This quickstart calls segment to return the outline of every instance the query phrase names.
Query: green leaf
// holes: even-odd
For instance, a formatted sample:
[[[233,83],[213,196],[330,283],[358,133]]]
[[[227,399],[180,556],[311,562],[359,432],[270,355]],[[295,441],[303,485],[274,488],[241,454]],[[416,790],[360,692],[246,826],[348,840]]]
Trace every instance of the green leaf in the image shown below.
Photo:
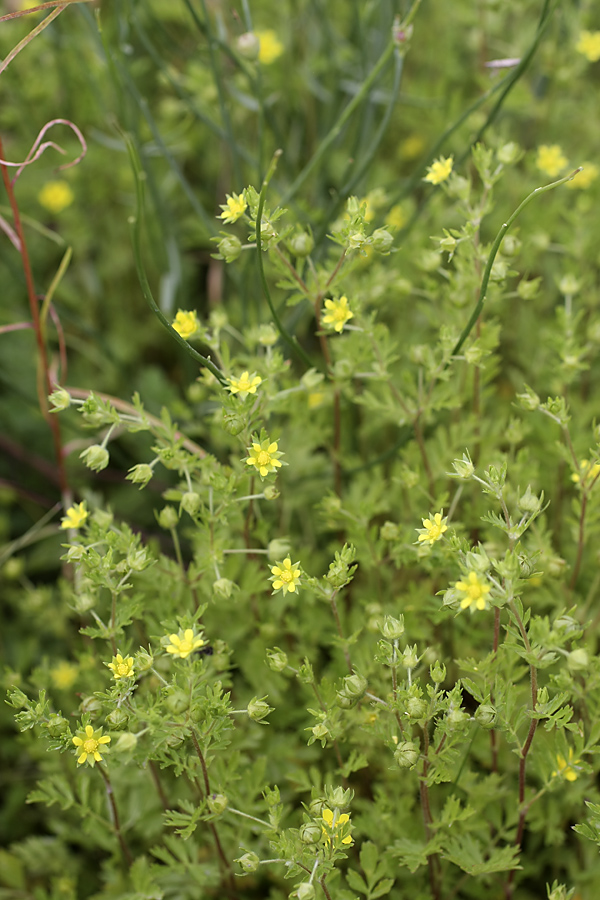
[[[376,845],[370,841],[366,841],[362,846],[360,852],[360,866],[367,876],[374,875],[377,868],[379,857],[379,852]]]
[[[346,878],[351,888],[360,892],[368,896],[369,894],[369,890],[363,878],[354,870],[348,870],[346,874]]]
[[[494,850],[488,858],[484,859],[482,846],[472,835],[466,834],[459,839],[455,839],[448,844],[442,855],[471,876],[477,876],[521,868],[518,863],[519,853],[519,848],[510,845]]]

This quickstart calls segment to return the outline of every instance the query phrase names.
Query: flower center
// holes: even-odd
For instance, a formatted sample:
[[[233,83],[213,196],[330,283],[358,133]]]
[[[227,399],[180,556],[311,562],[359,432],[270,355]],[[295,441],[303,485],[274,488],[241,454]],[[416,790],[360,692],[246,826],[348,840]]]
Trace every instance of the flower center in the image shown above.
[[[97,751],[98,747],[98,742],[95,738],[91,738],[84,741],[83,746],[84,751],[89,754],[93,754]]]
[[[190,653],[193,649],[192,645],[192,641],[184,638],[180,641],[179,648],[179,652]]]
[[[270,464],[271,460],[271,456],[267,451],[263,450],[258,454],[257,459],[259,466],[266,466]]]
[[[478,583],[469,585],[467,593],[471,600],[475,601],[481,597],[482,593],[481,587]]]
[[[291,570],[286,570],[281,573],[279,577],[282,582],[286,583],[290,583],[293,579],[293,575]]]
[[[238,382],[238,386],[240,390],[247,390],[250,386],[250,382],[249,378],[240,378]]]
[[[129,668],[127,664],[125,663],[121,663],[116,666],[116,671],[118,675],[122,676],[126,676],[129,672]]]

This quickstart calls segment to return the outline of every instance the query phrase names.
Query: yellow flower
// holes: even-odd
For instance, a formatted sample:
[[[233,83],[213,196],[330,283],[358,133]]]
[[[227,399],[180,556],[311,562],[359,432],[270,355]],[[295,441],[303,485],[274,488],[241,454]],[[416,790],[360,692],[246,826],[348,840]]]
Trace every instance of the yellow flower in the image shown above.
[[[446,158],[440,158],[432,163],[432,164],[427,170],[427,175],[422,179],[435,185],[439,184],[448,178],[453,168],[453,156]]]
[[[591,62],[597,62],[600,58],[600,31],[593,31],[583,30],[580,34],[579,39],[575,47],[576,51],[582,54]]]
[[[273,584],[274,592],[281,589],[284,595],[288,592],[295,593],[301,576],[300,569],[296,567],[300,564],[299,563],[291,564],[291,560],[289,557],[271,568],[272,575],[270,579]]]
[[[552,777],[563,777],[570,782],[573,782],[577,779],[578,775],[576,768],[580,761],[579,759],[575,760],[573,758],[573,750],[569,748],[567,761],[561,754],[557,754],[556,758],[558,769],[552,772]]]
[[[173,329],[186,341],[195,334],[199,328],[199,323],[195,311],[184,311],[179,309],[172,324]]]
[[[111,662],[106,665],[112,670],[114,679],[117,680],[124,678],[134,677],[133,663],[134,661],[132,657],[124,658],[118,653],[115,657],[114,655]]]
[[[600,170],[598,166],[591,162],[582,163],[582,170],[575,175],[573,179],[567,182],[566,186],[571,189],[587,189],[598,177]]]
[[[486,606],[486,596],[490,591],[490,587],[484,582],[480,580],[478,574],[474,571],[470,571],[465,582],[463,580],[455,582],[455,588],[465,595],[460,604],[462,609],[467,609],[473,602],[478,610],[483,610]]]
[[[40,191],[38,195],[38,201],[45,209],[54,214],[57,214],[72,204],[74,197],[73,191],[67,182],[63,180],[54,180],[46,183]]]
[[[60,690],[67,690],[73,686],[77,679],[79,668],[73,664],[63,660],[55,665],[50,671],[50,676],[53,683],[54,687]]]
[[[262,383],[262,378],[253,373],[250,375],[248,371],[244,371],[238,379],[232,378],[229,379],[230,383],[229,388],[232,394],[240,393],[240,399],[244,399],[249,394],[255,394],[258,386]]]
[[[247,207],[246,200],[243,193],[239,195],[234,193],[233,195],[226,194],[226,204],[219,207],[224,211],[217,217],[222,219],[227,224],[233,224],[243,215]]]
[[[77,529],[84,523],[88,516],[88,512],[85,507],[85,501],[82,502],[67,509],[66,514],[61,520],[61,529]]]
[[[72,742],[80,751],[80,755],[77,760],[79,766],[87,761],[93,768],[96,762],[100,762],[103,758],[98,749],[104,744],[108,744],[112,739],[108,736],[102,736],[102,728],[95,731],[91,725],[87,725],[84,732],[72,738]]]
[[[270,29],[258,30],[254,32],[259,40],[259,53],[258,57],[259,61],[265,65],[270,65],[283,53],[284,47],[274,30]]]
[[[538,149],[536,160],[536,165],[539,170],[551,177],[557,176],[568,164],[568,160],[563,154],[561,147],[556,144],[552,145],[541,145]]]
[[[245,460],[246,464],[254,466],[258,471],[262,479],[283,465],[278,459],[283,455],[278,449],[278,442],[271,442],[268,438],[260,443],[254,442],[248,450],[250,455]]]
[[[576,472],[571,475],[571,479],[575,484],[580,482],[584,485],[594,480],[600,472],[600,464],[596,463],[592,464],[586,459],[582,459],[580,462],[580,473]]]
[[[322,318],[323,324],[332,326],[336,332],[341,333],[345,325],[354,315],[348,305],[348,300],[345,295],[336,300],[325,300],[325,306],[328,311]]]
[[[427,542],[431,545],[442,538],[443,534],[447,531],[447,517],[442,517],[443,509],[441,513],[436,513],[432,518],[422,519],[423,529],[416,529],[419,533],[418,542]]]
[[[316,391],[308,394],[307,400],[308,408],[312,410],[317,408],[321,406],[324,401],[325,397],[324,392]]]
[[[337,838],[337,830],[346,824],[350,822],[350,816],[345,813],[339,815],[326,807],[322,812],[322,818],[325,824],[322,828],[327,843],[331,844],[333,840]],[[342,844],[347,845],[352,843],[352,837],[348,835],[340,840]]]
[[[411,160],[415,159],[421,155],[425,148],[425,142],[422,136],[417,134],[413,134],[404,139],[401,143],[399,149],[399,157],[404,160]]]
[[[385,219],[385,224],[388,225],[394,226],[399,229],[403,227],[406,223],[408,218],[405,208],[401,204],[397,204],[390,209]]]
[[[205,645],[206,643],[200,635],[195,633],[193,629],[187,629],[184,631],[180,629],[179,634],[173,634],[169,635],[169,639],[170,643],[166,646],[166,651],[174,656],[183,659],[187,658],[193,651]]]

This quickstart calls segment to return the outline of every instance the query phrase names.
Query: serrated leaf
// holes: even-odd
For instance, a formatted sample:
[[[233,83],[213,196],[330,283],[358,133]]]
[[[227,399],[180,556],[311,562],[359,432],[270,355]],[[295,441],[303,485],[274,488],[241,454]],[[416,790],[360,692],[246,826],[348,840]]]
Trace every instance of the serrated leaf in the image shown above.
[[[371,841],[367,841],[363,843],[360,852],[360,861],[361,867],[367,876],[374,874],[377,868],[379,857],[379,852],[376,845]]]
[[[368,896],[369,890],[363,878],[355,871],[350,869],[346,873],[346,879],[351,888],[360,892]]]
[[[442,855],[471,876],[477,876],[521,868],[518,862],[520,849],[510,845],[495,849],[486,860],[483,855],[482,845],[471,835],[465,834],[460,839],[456,839],[447,845]]]
[[[376,900],[376,898],[383,896],[389,893],[394,883],[394,878],[385,878],[380,881],[370,893],[370,900]]]

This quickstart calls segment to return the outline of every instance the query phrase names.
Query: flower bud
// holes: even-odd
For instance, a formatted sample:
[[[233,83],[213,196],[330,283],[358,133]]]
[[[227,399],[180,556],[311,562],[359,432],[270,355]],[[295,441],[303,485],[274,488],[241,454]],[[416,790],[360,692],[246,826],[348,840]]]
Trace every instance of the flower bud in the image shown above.
[[[367,688],[367,680],[356,673],[350,676],[345,676],[344,681],[343,692],[348,696],[357,700],[363,697]]]
[[[71,403],[71,398],[69,393],[62,387],[58,387],[49,395],[48,399],[52,406],[51,412],[57,412],[68,408]]]
[[[462,726],[469,720],[469,716],[465,711],[460,708],[455,708],[451,707],[448,712],[446,717],[446,721],[451,728],[456,728]]]
[[[234,235],[228,235],[220,240],[217,245],[219,253],[226,263],[232,263],[240,256],[242,249],[241,241]]]
[[[338,691],[336,694],[336,701],[339,707],[343,709],[351,709],[358,704],[358,699],[349,696],[342,691]]]
[[[237,585],[232,581],[226,578],[219,578],[213,583],[212,588],[214,593],[217,598],[226,600],[230,598],[235,590],[237,590]]]
[[[327,739],[330,735],[329,729],[325,723],[318,723],[317,725],[313,726],[311,730],[314,737],[317,740],[323,741]]]
[[[129,752],[135,749],[138,738],[133,732],[124,732],[119,737],[113,749],[118,753],[121,752]]]
[[[92,696],[89,696],[82,699],[80,708],[82,713],[89,713],[93,715],[99,713],[102,708],[102,704],[100,700]]]
[[[292,236],[288,242],[288,246],[291,253],[298,258],[304,258],[310,255],[314,247],[314,240],[311,234],[305,231],[301,231]]]
[[[314,844],[318,843],[322,835],[322,826],[321,826],[315,822],[310,822],[301,826],[299,834],[302,842],[306,844]],[[315,815],[321,814],[319,812]]]
[[[393,236],[386,228],[378,228],[371,235],[370,243],[375,251],[384,255],[388,255],[394,240]]]
[[[474,717],[478,724],[485,729],[490,729],[494,727],[497,717],[497,713],[495,707],[488,703],[483,703],[476,709]]]
[[[250,61],[254,61],[258,59],[260,48],[260,41],[257,35],[252,32],[246,32],[238,37],[236,44],[238,52],[242,57]]]
[[[270,501],[275,500],[280,496],[280,492],[275,485],[270,485],[264,488],[263,494],[266,500]]]
[[[522,279],[517,286],[517,293],[520,298],[527,301],[533,299],[538,295],[541,285],[541,277],[540,277],[529,280]]]
[[[380,538],[385,541],[396,541],[399,536],[399,528],[397,524],[390,521],[386,521],[383,525],[380,530]]]
[[[138,464],[129,469],[126,479],[131,481],[133,483],[140,485],[140,490],[147,485],[153,476],[153,471],[151,466],[147,464]]]
[[[419,661],[419,658],[417,652],[417,646],[415,645],[413,646],[407,646],[404,651],[402,657],[401,662],[403,666],[407,669],[412,669],[416,667]]]
[[[497,160],[504,165],[508,165],[516,162],[521,154],[521,150],[519,146],[516,142],[511,141],[505,144],[497,150]]]
[[[226,809],[228,805],[228,799],[224,794],[218,793],[214,793],[208,796],[207,803],[210,811],[215,815],[221,815]]]
[[[291,894],[290,897],[297,898],[297,900],[314,900],[315,894],[315,888],[311,883],[307,882],[303,882],[297,887],[296,891]]]
[[[69,731],[69,725],[66,719],[61,714],[51,714],[45,725],[51,737],[58,737],[68,731]]]
[[[587,651],[583,648],[579,648],[570,652],[567,657],[567,662],[568,668],[572,671],[576,671],[587,668],[589,664],[589,657]]]
[[[116,708],[109,713],[106,718],[106,724],[112,729],[119,729],[125,727],[129,718],[126,712],[120,708]]]
[[[438,684],[442,683],[445,679],[446,675],[446,669],[445,665],[437,661],[430,667],[430,675],[431,679],[434,683]]]
[[[165,506],[156,517],[159,524],[163,529],[168,530],[174,529],[178,523],[178,516],[176,510],[170,506]]]
[[[270,324],[264,324],[259,327],[258,336],[258,340],[261,345],[265,347],[272,347],[277,341],[279,336],[275,327]]]
[[[475,468],[469,456],[464,453],[462,459],[455,459],[452,464],[455,472],[458,477],[466,480],[471,478],[474,474]]]
[[[105,447],[96,444],[85,449],[80,455],[80,459],[82,459],[87,467],[94,471],[100,472],[107,467],[110,459],[109,453]]]
[[[424,700],[414,697],[410,697],[407,703],[407,712],[409,717],[415,719],[423,718],[426,714],[427,710],[427,704]]]
[[[418,761],[419,757],[419,746],[415,743],[411,741],[404,741],[399,743],[394,753],[394,758],[401,768],[414,768]]]
[[[328,785],[325,789],[325,798],[329,807],[342,811],[348,808],[350,805],[354,796],[354,793],[352,789],[347,789],[345,790],[341,787],[332,788]]]
[[[69,563],[78,562],[85,558],[87,552],[85,548],[80,545],[71,545],[68,549],[64,557],[63,557],[65,561]]]
[[[291,546],[289,540],[281,538],[279,539],[275,539],[269,542],[267,549],[267,557],[269,561],[275,563],[279,560],[284,559],[288,556]]]
[[[245,873],[253,873],[258,869],[260,862],[259,858],[255,852],[248,852],[233,861],[237,862],[241,868]]]
[[[134,670],[139,674],[150,670],[154,663],[154,658],[149,652],[142,648],[135,654],[134,661]]]
[[[367,240],[365,236],[362,232],[357,231],[351,234],[346,238],[347,244],[348,249],[352,250],[355,249],[361,249]]]
[[[192,518],[196,516],[201,505],[201,498],[195,491],[188,491],[182,495],[180,504],[182,509],[189,514]]]
[[[188,709],[190,701],[189,695],[187,692],[180,690],[176,690],[167,697],[166,701],[166,705],[169,711],[174,714],[178,714],[183,712]]]
[[[246,426],[246,420],[244,416],[237,413],[224,412],[222,421],[224,430],[230,435],[235,436],[241,433]]]
[[[262,721],[273,709],[264,700],[257,697],[254,697],[249,703],[247,709],[248,716],[255,721]]]
[[[386,639],[391,641],[399,639],[404,632],[404,618],[401,614],[398,619],[388,615],[384,619],[381,628],[381,633]]]
[[[281,672],[288,666],[288,657],[286,653],[279,648],[276,647],[271,650],[267,650],[267,656],[268,664],[272,671]]]

